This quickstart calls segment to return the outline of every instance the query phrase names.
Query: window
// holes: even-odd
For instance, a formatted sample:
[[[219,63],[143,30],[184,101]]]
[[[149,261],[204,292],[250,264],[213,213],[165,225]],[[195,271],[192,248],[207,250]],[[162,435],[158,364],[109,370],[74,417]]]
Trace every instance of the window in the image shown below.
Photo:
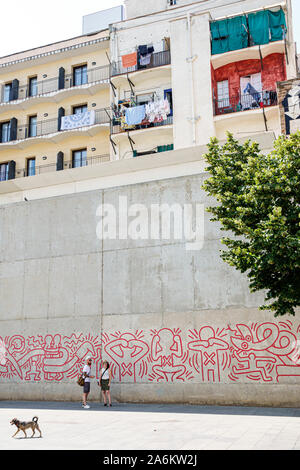
[[[36,115],[34,116],[30,116],[29,119],[28,133],[28,137],[36,137],[37,135],[37,117]]]
[[[173,116],[173,106],[172,93],[172,89],[166,89],[168,90],[164,90],[164,98],[168,100],[170,107],[170,112],[168,116]]]
[[[36,161],[35,157],[32,157],[27,159],[26,172],[27,176],[31,176],[35,175],[35,171]]]
[[[8,83],[4,85],[3,92],[3,102],[9,102],[11,100],[12,88],[12,83]]]
[[[88,109],[87,105],[82,105],[78,106],[74,106],[73,109],[73,114],[80,114],[86,112]]]
[[[6,123],[2,123],[1,128],[1,141],[2,143],[9,142],[10,140],[11,126],[11,122],[4,122]]]
[[[29,80],[29,96],[32,97],[37,95],[38,94],[37,81],[37,77],[31,77]]]
[[[261,73],[258,73],[246,76],[240,78],[241,100],[241,105],[243,110],[255,108],[261,105],[259,104],[262,100],[262,88]]]
[[[9,164],[7,163],[1,163],[0,166],[0,181],[4,181],[8,180],[8,176]]]
[[[217,92],[218,108],[222,108],[230,106],[229,93],[229,84],[228,80],[224,80],[224,81],[217,82]]]
[[[72,167],[75,168],[76,168],[88,165],[87,164],[87,149],[80,149],[82,150],[77,150],[72,152]]]
[[[83,66],[74,67],[73,70],[73,85],[76,86],[83,85],[88,83],[87,70],[87,65],[81,65]]]

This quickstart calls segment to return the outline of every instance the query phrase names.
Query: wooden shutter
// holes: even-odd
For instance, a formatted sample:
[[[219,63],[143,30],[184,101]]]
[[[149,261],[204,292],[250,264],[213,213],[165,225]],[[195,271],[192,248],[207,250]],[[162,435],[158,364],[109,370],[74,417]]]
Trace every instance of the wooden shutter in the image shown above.
[[[59,151],[57,155],[57,159],[56,170],[59,171],[60,171],[64,169],[64,153],[60,151],[60,153]]]

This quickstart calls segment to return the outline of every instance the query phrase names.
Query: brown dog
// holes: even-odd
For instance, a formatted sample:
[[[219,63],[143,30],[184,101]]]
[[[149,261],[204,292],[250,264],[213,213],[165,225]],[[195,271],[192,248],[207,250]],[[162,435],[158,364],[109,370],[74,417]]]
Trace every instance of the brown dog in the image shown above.
[[[30,428],[33,432],[32,437],[34,436],[36,428],[39,431],[40,435],[41,438],[42,436],[41,431],[38,425],[38,417],[34,416],[36,417],[33,417],[32,421],[26,422],[22,422],[15,418],[9,423],[12,425],[16,425],[17,429],[18,428],[16,432],[12,437],[15,437],[17,433],[21,430],[22,430],[25,435],[26,439],[27,437],[26,430]]]

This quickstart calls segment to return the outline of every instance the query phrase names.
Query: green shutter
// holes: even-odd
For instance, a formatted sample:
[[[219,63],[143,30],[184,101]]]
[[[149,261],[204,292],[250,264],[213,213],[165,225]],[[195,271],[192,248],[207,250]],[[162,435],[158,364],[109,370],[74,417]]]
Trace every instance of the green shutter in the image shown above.
[[[285,15],[282,9],[278,11],[274,12],[269,10],[268,12],[271,37],[270,41],[275,41],[282,40],[284,36],[283,32],[288,30],[287,29]]]
[[[250,14],[248,16],[249,30],[252,41],[251,45],[259,45],[268,44],[270,39],[269,38],[269,17],[267,9],[266,11],[260,11],[256,13]]]

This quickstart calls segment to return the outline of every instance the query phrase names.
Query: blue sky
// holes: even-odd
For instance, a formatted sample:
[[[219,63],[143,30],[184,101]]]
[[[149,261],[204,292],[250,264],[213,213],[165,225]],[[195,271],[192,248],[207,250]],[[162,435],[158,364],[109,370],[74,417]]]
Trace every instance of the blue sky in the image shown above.
[[[0,48],[0,57],[13,53],[47,44],[80,35],[82,34],[82,16],[104,9],[123,4],[122,0],[88,0],[84,2],[81,0],[53,0],[49,3],[39,0],[30,0],[26,1],[18,1],[16,6],[16,2],[2,2],[1,9]],[[292,0],[293,6],[294,28],[295,39],[298,43],[298,51],[300,54],[300,0]],[[139,0],[142,1],[152,1],[150,0]]]

